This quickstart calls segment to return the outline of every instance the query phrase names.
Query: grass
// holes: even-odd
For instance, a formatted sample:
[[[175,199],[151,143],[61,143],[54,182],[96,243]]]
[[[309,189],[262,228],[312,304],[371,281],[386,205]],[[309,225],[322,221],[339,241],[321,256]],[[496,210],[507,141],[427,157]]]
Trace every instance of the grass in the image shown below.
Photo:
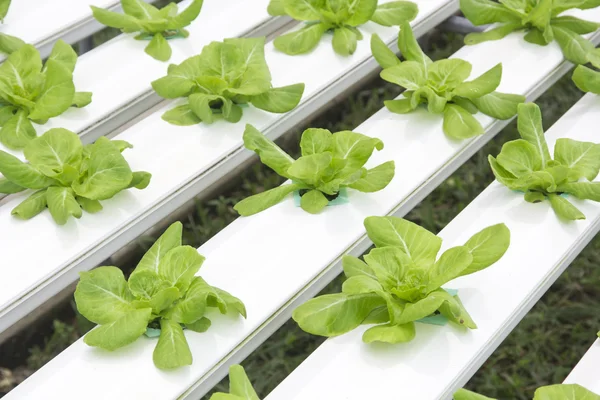
[[[538,386],[561,382],[593,341],[600,322],[600,315],[597,311],[600,282],[600,238],[595,238],[468,383],[467,388],[489,395],[507,399],[530,399]],[[8,391],[87,331],[91,325],[77,314],[70,303],[60,308],[30,331],[0,347],[0,393]],[[493,179],[486,158],[488,154],[497,154],[502,144],[518,137],[514,121],[442,184],[406,217],[435,232],[440,230],[478,195]],[[260,164],[254,164],[237,179],[232,188],[210,199],[196,203],[194,210],[183,218],[185,242],[197,248],[238,217],[231,207],[241,199],[282,183],[282,178]],[[303,333],[293,321],[289,321],[242,363],[260,396],[264,397],[321,343],[323,339]],[[377,78],[336,104],[321,117],[310,123],[310,127],[321,127],[335,131],[354,128],[381,108],[383,100],[395,97],[399,89]],[[582,96],[566,76],[536,102],[542,107],[545,128],[549,127]],[[463,43],[460,35],[434,33],[428,37],[428,52],[435,58],[447,57]],[[139,240],[139,251],[127,263],[118,266],[127,272],[131,272],[139,258],[155,239],[146,237]],[[281,145],[291,154],[297,155],[300,128]],[[321,293],[338,291],[341,283],[339,277]],[[225,379],[214,390],[227,390]]]

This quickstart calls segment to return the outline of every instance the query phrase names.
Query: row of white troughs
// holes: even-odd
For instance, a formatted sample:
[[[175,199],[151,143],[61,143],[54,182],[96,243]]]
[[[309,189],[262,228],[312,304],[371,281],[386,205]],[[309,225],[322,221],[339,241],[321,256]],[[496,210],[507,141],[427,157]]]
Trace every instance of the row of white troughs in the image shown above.
[[[102,326],[87,334],[87,343],[117,351],[95,349],[81,339],[8,394],[7,398],[199,398],[227,374],[228,366],[242,360],[295,312],[294,317],[306,331],[322,332],[326,321],[329,334],[352,331],[328,340],[269,395],[268,399],[448,398],[466,382],[598,230],[600,209],[597,203],[570,199],[587,218],[576,222],[562,222],[545,201],[537,205],[523,201],[523,197],[495,181],[439,234],[439,238],[401,220],[370,216],[403,216],[508,123],[477,114],[486,134],[462,141],[452,141],[444,137],[441,118],[420,109],[402,116],[383,109],[354,130],[386,144],[369,158],[366,168],[394,160],[397,174],[385,189],[371,194],[348,190],[348,203],[332,206],[314,216],[303,211],[291,197],[254,216],[236,220],[196,251],[180,244],[177,224],[168,230],[139,265],[127,284],[118,269],[99,268],[83,274],[75,297],[83,315]],[[224,121],[176,128],[159,118],[173,104],[168,104],[113,137],[136,145],[126,154],[131,169],[152,171],[152,183],[145,190],[128,192],[103,202],[103,211],[57,227],[47,211],[28,221],[17,220],[9,214],[27,196],[11,195],[0,203],[0,241],[4,260],[8,260],[0,282],[0,331],[4,331],[78,278],[79,271],[87,271],[251,156],[242,141],[245,124],[251,124],[273,140],[312,114],[347,87],[376,68],[367,40],[362,40],[352,56],[340,57],[324,42],[310,54],[288,57],[267,44],[264,51],[276,87],[299,81],[306,84],[301,104],[288,114],[274,115],[249,107],[236,125]],[[142,54],[145,45],[123,35],[82,56],[73,75],[78,90],[94,92],[94,101],[84,109],[72,109],[44,126],[69,128],[89,144],[157,103],[149,82],[165,75],[166,66]],[[556,43],[543,47],[525,42],[520,32],[498,41],[460,49],[453,57],[471,62],[475,78],[502,61],[503,78],[498,90],[535,99],[570,68]],[[208,42],[242,35],[260,25],[265,31],[279,24],[268,22],[267,1],[205,0],[203,24],[192,24],[188,40],[172,42],[174,64],[200,52]],[[589,93],[546,133],[550,154],[558,138],[592,142],[600,107],[598,96]],[[459,9],[456,1],[427,0],[419,3],[420,14],[410,23],[418,37]],[[429,266],[441,247],[446,252],[435,265],[434,285],[412,294],[390,282],[389,268],[414,280],[424,279],[414,266]],[[600,394],[600,385],[593,373],[599,348],[596,342],[567,380]],[[319,310],[317,300],[306,302],[340,272],[343,264],[348,279],[342,296]],[[369,36],[376,32],[390,48],[395,45],[398,30],[369,23],[360,28]],[[156,309],[169,311],[169,317],[147,329],[148,321]],[[600,21],[599,9],[579,12],[585,19]],[[378,246],[363,261],[343,255],[359,256],[374,242]],[[378,327],[359,326],[361,313]],[[157,295],[151,303],[144,294],[149,284]],[[408,299],[406,304],[389,301],[390,293]],[[492,234],[469,238],[490,226],[496,227]],[[407,306],[426,295],[430,305]],[[407,341],[411,343],[381,345],[367,341]],[[436,290],[442,285],[459,292],[461,304],[451,291]],[[237,393],[240,398],[256,399],[249,390]],[[169,371],[161,370],[180,364],[182,359],[190,365]],[[467,326],[472,330],[444,322],[447,318]],[[102,297],[98,290],[110,288],[113,295]],[[477,274],[462,274],[493,264]],[[335,318],[350,309],[349,319]],[[310,305],[319,311],[313,320]],[[159,328],[163,337],[151,337]],[[426,317],[439,308],[440,315]],[[205,315],[199,307],[211,308]]]

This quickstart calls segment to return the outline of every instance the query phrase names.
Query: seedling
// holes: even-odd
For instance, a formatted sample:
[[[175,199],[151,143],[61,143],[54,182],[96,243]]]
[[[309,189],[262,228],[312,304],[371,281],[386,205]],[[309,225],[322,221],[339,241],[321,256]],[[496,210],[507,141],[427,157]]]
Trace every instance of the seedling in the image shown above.
[[[404,22],[412,21],[418,15],[418,8],[416,4],[408,1],[396,1],[388,2],[378,6],[378,0],[310,0],[306,1],[286,0],[271,0],[268,9],[269,14],[275,16],[286,15],[296,20],[305,22],[305,26],[300,29],[278,37],[274,41],[275,48],[287,54],[292,55],[307,53],[314,49],[326,32],[333,32],[332,46],[335,52],[343,56],[353,55],[357,47],[357,41],[363,39],[363,35],[358,27],[370,21],[385,26],[394,26]]]
[[[524,102],[526,98],[521,95],[501,93],[494,90],[500,85],[503,65],[499,64],[471,81],[465,81],[470,76],[472,67],[469,62],[456,58],[439,60],[434,62],[421,50],[408,23],[402,23],[397,44],[406,61],[401,62],[375,33],[371,39],[371,47],[374,57],[384,69],[380,74],[383,79],[407,89],[403,92],[404,99],[388,100],[383,102],[391,112],[402,114],[412,112],[421,104],[427,104],[428,112],[436,114],[443,114],[443,131],[449,138],[460,140],[483,134],[484,130],[481,124],[474,116],[478,111],[497,119],[510,119],[516,114],[517,104]]]
[[[90,92],[76,92],[73,80],[73,73],[77,60],[77,55],[71,47],[60,39],[55,44],[49,57],[44,64],[38,51],[31,45],[23,45],[11,54],[0,66],[0,142],[10,149],[22,149],[37,136],[32,122],[39,124],[45,124],[48,119],[60,115],[71,107],[84,107],[90,103],[92,95]]]
[[[575,9],[590,9],[598,6],[598,0],[555,1],[551,0],[500,0],[500,3],[490,0],[460,0],[460,8],[463,13],[474,25],[499,24],[494,28],[482,33],[470,33],[465,38],[465,44],[472,45],[487,41],[501,39],[515,31],[526,31],[525,40],[534,44],[545,46],[555,40],[559,45],[566,59],[577,64],[586,64],[586,53],[593,49],[594,45],[580,35],[596,31],[600,25],[594,22],[584,20],[571,16],[560,16],[564,11]]]
[[[202,8],[203,0],[194,0],[185,10],[178,14],[178,7],[176,3],[170,3],[160,10],[142,0],[120,0],[124,14],[114,12],[92,6],[93,16],[101,23],[107,26],[120,29],[126,33],[140,32],[134,38],[138,40],[150,40],[144,51],[156,60],[163,61],[169,60],[172,54],[172,50],[167,40],[179,37],[187,38],[190,34],[184,28],[192,23],[198,16]]]
[[[152,82],[152,86],[159,95],[168,99],[183,97],[187,98],[187,104],[180,105],[164,113],[162,118],[171,124],[183,126],[201,123],[211,124],[217,114],[227,121],[234,123],[240,120],[243,112],[242,108],[248,104],[263,110],[275,113],[286,113],[297,106],[304,90],[304,84],[297,84],[276,88],[271,86],[271,75],[265,59],[264,50],[265,38],[254,38],[226,39],[222,42],[213,42],[203,48],[201,54],[192,57],[177,65],[171,64],[168,69],[168,75]]]
[[[451,322],[475,330],[476,325],[467,312],[458,296],[445,291],[442,286],[453,279],[485,269],[500,259],[508,248],[510,241],[510,232],[504,224],[493,225],[472,236],[464,245],[450,248],[437,257],[442,243],[442,239],[418,225],[398,217],[367,217],[364,222],[367,233],[376,247],[363,257],[364,261],[346,254],[342,260],[344,271],[347,278],[342,287],[342,293],[319,296],[298,307],[293,313],[293,318],[304,331],[316,335],[330,337],[341,335],[365,324],[376,324],[363,333],[363,342],[377,342],[399,343],[411,341],[415,336],[415,321],[440,313]]]
[[[364,192],[375,192],[384,189],[394,176],[395,166],[393,160],[368,170],[363,167],[375,149],[380,150],[384,147],[381,140],[350,131],[344,131],[333,133],[325,129],[307,129],[302,135],[300,146],[303,154],[299,159],[295,160],[251,125],[247,125],[243,136],[245,147],[257,153],[263,163],[280,175],[293,181],[270,190],[247,198],[236,204],[235,210],[243,216],[253,215],[277,204],[293,191],[300,191],[302,209],[310,213],[316,214],[325,208],[330,200],[337,196],[341,188],[347,187]]]
[[[493,172],[498,181],[512,190],[524,192],[524,200],[533,204],[549,200],[552,208],[559,217],[568,220],[586,219],[583,213],[563,196],[567,193],[577,198],[600,201],[600,182],[590,182],[598,175],[600,168],[600,144],[563,138],[557,140],[554,149],[554,159],[551,158],[543,132],[540,108],[532,103],[518,105],[518,129],[522,139],[511,141],[504,144],[497,159],[490,155],[488,159]]]
[[[246,316],[245,307],[239,299],[220,289],[209,285],[200,276],[195,276],[205,259],[195,248],[181,245],[182,223],[173,223],[147,252],[126,282],[122,271],[116,267],[104,266],[88,272],[82,272],[75,293],[75,299],[78,310],[84,317],[100,326],[85,335],[84,342],[89,345],[112,351],[132,343],[145,333],[148,327],[160,326],[160,336],[153,354],[154,365],[161,369],[172,369],[192,364],[192,355],[184,333],[183,328],[196,332],[205,332],[211,325],[211,321],[204,315],[212,308],[217,308],[224,314],[230,311]]]
[[[5,177],[0,177],[0,193],[8,194],[21,192],[27,189],[37,190],[11,211],[13,216],[23,219],[30,219],[48,208],[51,215],[57,224],[64,225],[71,217],[80,218],[83,210],[90,213],[99,212],[103,208],[100,201],[111,198],[121,191],[131,188],[144,189],[150,183],[151,174],[147,172],[132,172],[121,152],[133,145],[121,140],[111,141],[104,137],[99,138],[94,144],[82,145],[79,137],[73,132],[60,128],[55,128],[49,130],[41,136],[30,141],[24,149],[24,154],[29,163],[23,162],[6,152],[0,151],[0,173]]]

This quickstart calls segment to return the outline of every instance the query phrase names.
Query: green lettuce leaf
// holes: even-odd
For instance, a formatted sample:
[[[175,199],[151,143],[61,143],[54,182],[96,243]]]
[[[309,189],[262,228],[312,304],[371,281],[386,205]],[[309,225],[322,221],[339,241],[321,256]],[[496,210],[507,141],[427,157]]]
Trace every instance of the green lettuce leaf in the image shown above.
[[[220,392],[214,393],[209,400],[260,400],[246,374],[242,366],[238,365],[231,365],[229,371],[230,393],[224,393]]]
[[[166,319],[161,319],[160,323],[161,329],[159,340],[153,353],[153,360],[155,365],[160,369],[172,369],[192,364],[193,358],[186,339],[185,338],[182,327],[176,322]]]

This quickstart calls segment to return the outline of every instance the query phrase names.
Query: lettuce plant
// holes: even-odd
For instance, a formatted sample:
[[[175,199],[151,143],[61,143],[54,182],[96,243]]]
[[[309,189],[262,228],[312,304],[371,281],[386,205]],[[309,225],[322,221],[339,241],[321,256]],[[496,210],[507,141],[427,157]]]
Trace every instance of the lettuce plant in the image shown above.
[[[538,388],[534,394],[533,400],[600,400],[600,396],[577,384],[556,384]],[[454,394],[453,399],[456,400],[496,400],[489,397],[484,396],[464,389],[460,389]]]
[[[383,102],[391,112],[402,114],[412,112],[422,103],[427,104],[428,112],[436,114],[443,114],[443,131],[450,139],[464,139],[485,133],[484,129],[473,115],[479,111],[494,118],[501,119],[510,119],[515,115],[517,104],[525,101],[525,96],[495,92],[500,83],[502,74],[502,65],[499,64],[471,81],[465,81],[470,76],[472,67],[469,62],[459,59],[444,59],[433,62],[420,48],[408,23],[402,23],[398,41],[399,49],[407,61],[401,62],[376,34],[372,35],[371,44],[372,52],[375,58],[384,69],[380,74],[383,79],[407,89],[403,93],[404,99],[388,100]]]
[[[493,172],[498,181],[512,190],[523,191],[526,202],[538,203],[548,199],[552,208],[559,217],[568,220],[586,219],[582,212],[565,198],[562,194],[569,194],[577,198],[600,201],[600,182],[590,182],[598,175],[600,168],[600,144],[563,138],[557,140],[554,149],[554,159],[551,158],[543,132],[540,108],[532,103],[518,105],[518,129],[522,139],[511,141],[504,144],[499,155],[495,158],[490,155],[488,159]]]
[[[442,239],[418,225],[397,217],[367,217],[364,222],[368,236],[377,247],[363,257],[364,261],[349,255],[343,257],[343,268],[347,278],[342,287],[342,293],[319,296],[298,307],[293,313],[293,318],[305,332],[317,335],[331,337],[346,333],[364,324],[377,324],[364,332],[363,341],[368,343],[376,341],[392,343],[408,342],[415,337],[415,321],[439,313],[450,321],[471,329],[477,328],[457,295],[452,295],[440,287],[453,279],[485,269],[500,259],[507,250],[510,240],[510,232],[504,224],[493,225],[472,236],[464,245],[450,248],[437,257],[442,243]]]
[[[363,167],[375,149],[380,150],[384,147],[381,140],[350,131],[344,131],[333,133],[325,129],[308,129],[303,132],[300,144],[302,156],[295,160],[251,125],[247,125],[243,137],[245,147],[257,153],[263,163],[285,178],[291,179],[293,183],[287,183],[262,193],[251,196],[237,203],[234,208],[242,216],[253,215],[279,203],[289,194],[295,191],[299,191],[301,198],[300,204],[303,210],[315,214],[324,209],[330,201],[337,197],[341,188],[347,187],[364,192],[375,192],[384,189],[394,176],[395,164],[391,160],[369,170]]]
[[[11,3],[11,0],[0,0],[0,22],[4,23],[4,19],[6,16]]]
[[[128,143],[120,140],[111,141],[104,137],[99,138],[94,144],[82,145],[79,137],[73,132],[60,128],[54,128],[28,143],[23,152],[29,164],[5,152],[0,151],[0,173],[5,177],[0,177],[0,193],[9,194],[31,189],[37,190],[11,211],[12,215],[24,219],[29,219],[39,214],[47,207],[55,222],[60,225],[65,224],[71,216],[79,219],[82,215],[82,210],[93,213],[103,210],[99,200],[105,200],[128,188],[144,189],[149,183],[152,174],[145,172],[132,172],[129,165],[121,153],[124,149],[133,147]]]
[[[245,372],[243,367],[240,365],[231,365],[229,371],[230,393],[224,393],[220,392],[213,394],[210,398],[210,400],[260,400]]]
[[[275,48],[289,55],[294,55],[306,53],[314,49],[318,44],[325,32],[332,31],[333,35],[332,43],[334,51],[338,54],[345,56],[353,54],[356,49],[358,40],[362,40],[363,36],[358,27],[370,21],[385,26],[394,26],[404,22],[412,21],[418,15],[418,6],[410,1],[396,1],[388,2],[378,6],[378,0],[308,0],[304,1],[292,0],[271,0],[268,9],[268,13],[274,16],[281,15],[287,15],[298,21],[306,21],[306,26],[299,30],[277,37],[274,41]]]
[[[460,8],[463,13],[474,25],[499,24],[492,29],[481,33],[470,33],[465,38],[465,44],[472,45],[491,40],[498,40],[515,31],[526,31],[525,40],[531,43],[544,46],[555,40],[559,45],[566,59],[577,64],[586,64],[586,53],[595,47],[592,43],[585,39],[580,35],[594,32],[600,25],[594,22],[584,20],[571,16],[560,16],[565,11],[576,8],[581,9],[595,8],[600,4],[599,0],[576,0],[564,1],[542,0],[502,0],[498,2],[490,0],[460,0]]]
[[[9,55],[20,48],[26,44],[26,43],[17,37],[1,33],[0,34],[0,53],[5,53],[3,54]]]
[[[201,122],[209,124],[213,122],[216,114],[220,115],[227,121],[234,123],[240,120],[243,112],[242,108],[249,103],[258,108],[272,113],[286,113],[298,105],[304,90],[303,83],[276,88],[272,88],[271,75],[265,59],[264,51],[265,37],[260,38],[246,38],[226,39],[222,42],[213,42],[203,48],[201,54],[189,58],[178,65],[170,64],[167,76],[152,82],[152,86],[159,95],[168,99],[187,97],[187,104],[179,105],[163,114],[162,118],[171,124],[183,126],[197,124]]]
[[[37,135],[32,122],[43,124],[50,118],[60,115],[70,107],[83,107],[90,103],[92,94],[88,92],[76,92],[73,80],[73,73],[77,59],[77,55],[71,47],[60,39],[55,44],[49,57],[43,65],[38,51],[31,45],[24,45],[12,53],[0,66],[0,134],[0,142],[10,149],[22,149]]]
[[[178,7],[176,3],[170,3],[160,10],[142,0],[120,0],[124,14],[113,12],[97,7],[91,6],[95,19],[107,26],[120,29],[126,33],[140,32],[134,39],[139,40],[151,40],[145,49],[146,53],[155,59],[161,61],[166,61],[170,59],[172,52],[167,40],[178,37],[186,38],[190,34],[184,28],[192,23],[198,16],[202,8],[203,0],[194,0],[185,10],[178,14]]]
[[[235,123],[242,119],[243,108],[249,103],[257,108],[274,113],[285,113],[295,108],[301,100],[304,89],[303,83],[275,88],[271,86],[271,73],[265,59],[265,37],[244,39],[226,39],[222,42],[213,42],[203,48],[200,54],[189,58],[178,65],[170,64],[167,75],[151,83],[157,94],[169,100],[184,96],[188,100],[187,104],[180,105],[164,113],[162,118],[169,123],[182,126],[193,125],[203,122],[208,125],[213,122],[216,115],[222,116],[224,120]]]
[[[600,94],[600,72],[597,71],[582,65],[578,65],[575,69],[572,78],[578,88],[585,92],[590,92],[596,94]],[[600,69],[600,49],[594,49],[587,54],[588,61],[596,68]]]
[[[112,351],[132,343],[146,332],[148,328],[160,327],[160,336],[153,353],[154,364],[161,369],[171,369],[192,364],[192,355],[184,334],[183,328],[200,333],[209,329],[211,322],[205,315],[212,308],[217,308],[224,314],[230,311],[246,316],[245,307],[239,299],[220,289],[209,285],[204,279],[196,275],[205,259],[195,248],[181,245],[182,223],[176,222],[169,227],[147,252],[126,281],[121,270],[112,266],[103,266],[88,272],[81,272],[75,295],[77,309],[84,317],[100,326],[85,335],[84,342],[89,345]]]

